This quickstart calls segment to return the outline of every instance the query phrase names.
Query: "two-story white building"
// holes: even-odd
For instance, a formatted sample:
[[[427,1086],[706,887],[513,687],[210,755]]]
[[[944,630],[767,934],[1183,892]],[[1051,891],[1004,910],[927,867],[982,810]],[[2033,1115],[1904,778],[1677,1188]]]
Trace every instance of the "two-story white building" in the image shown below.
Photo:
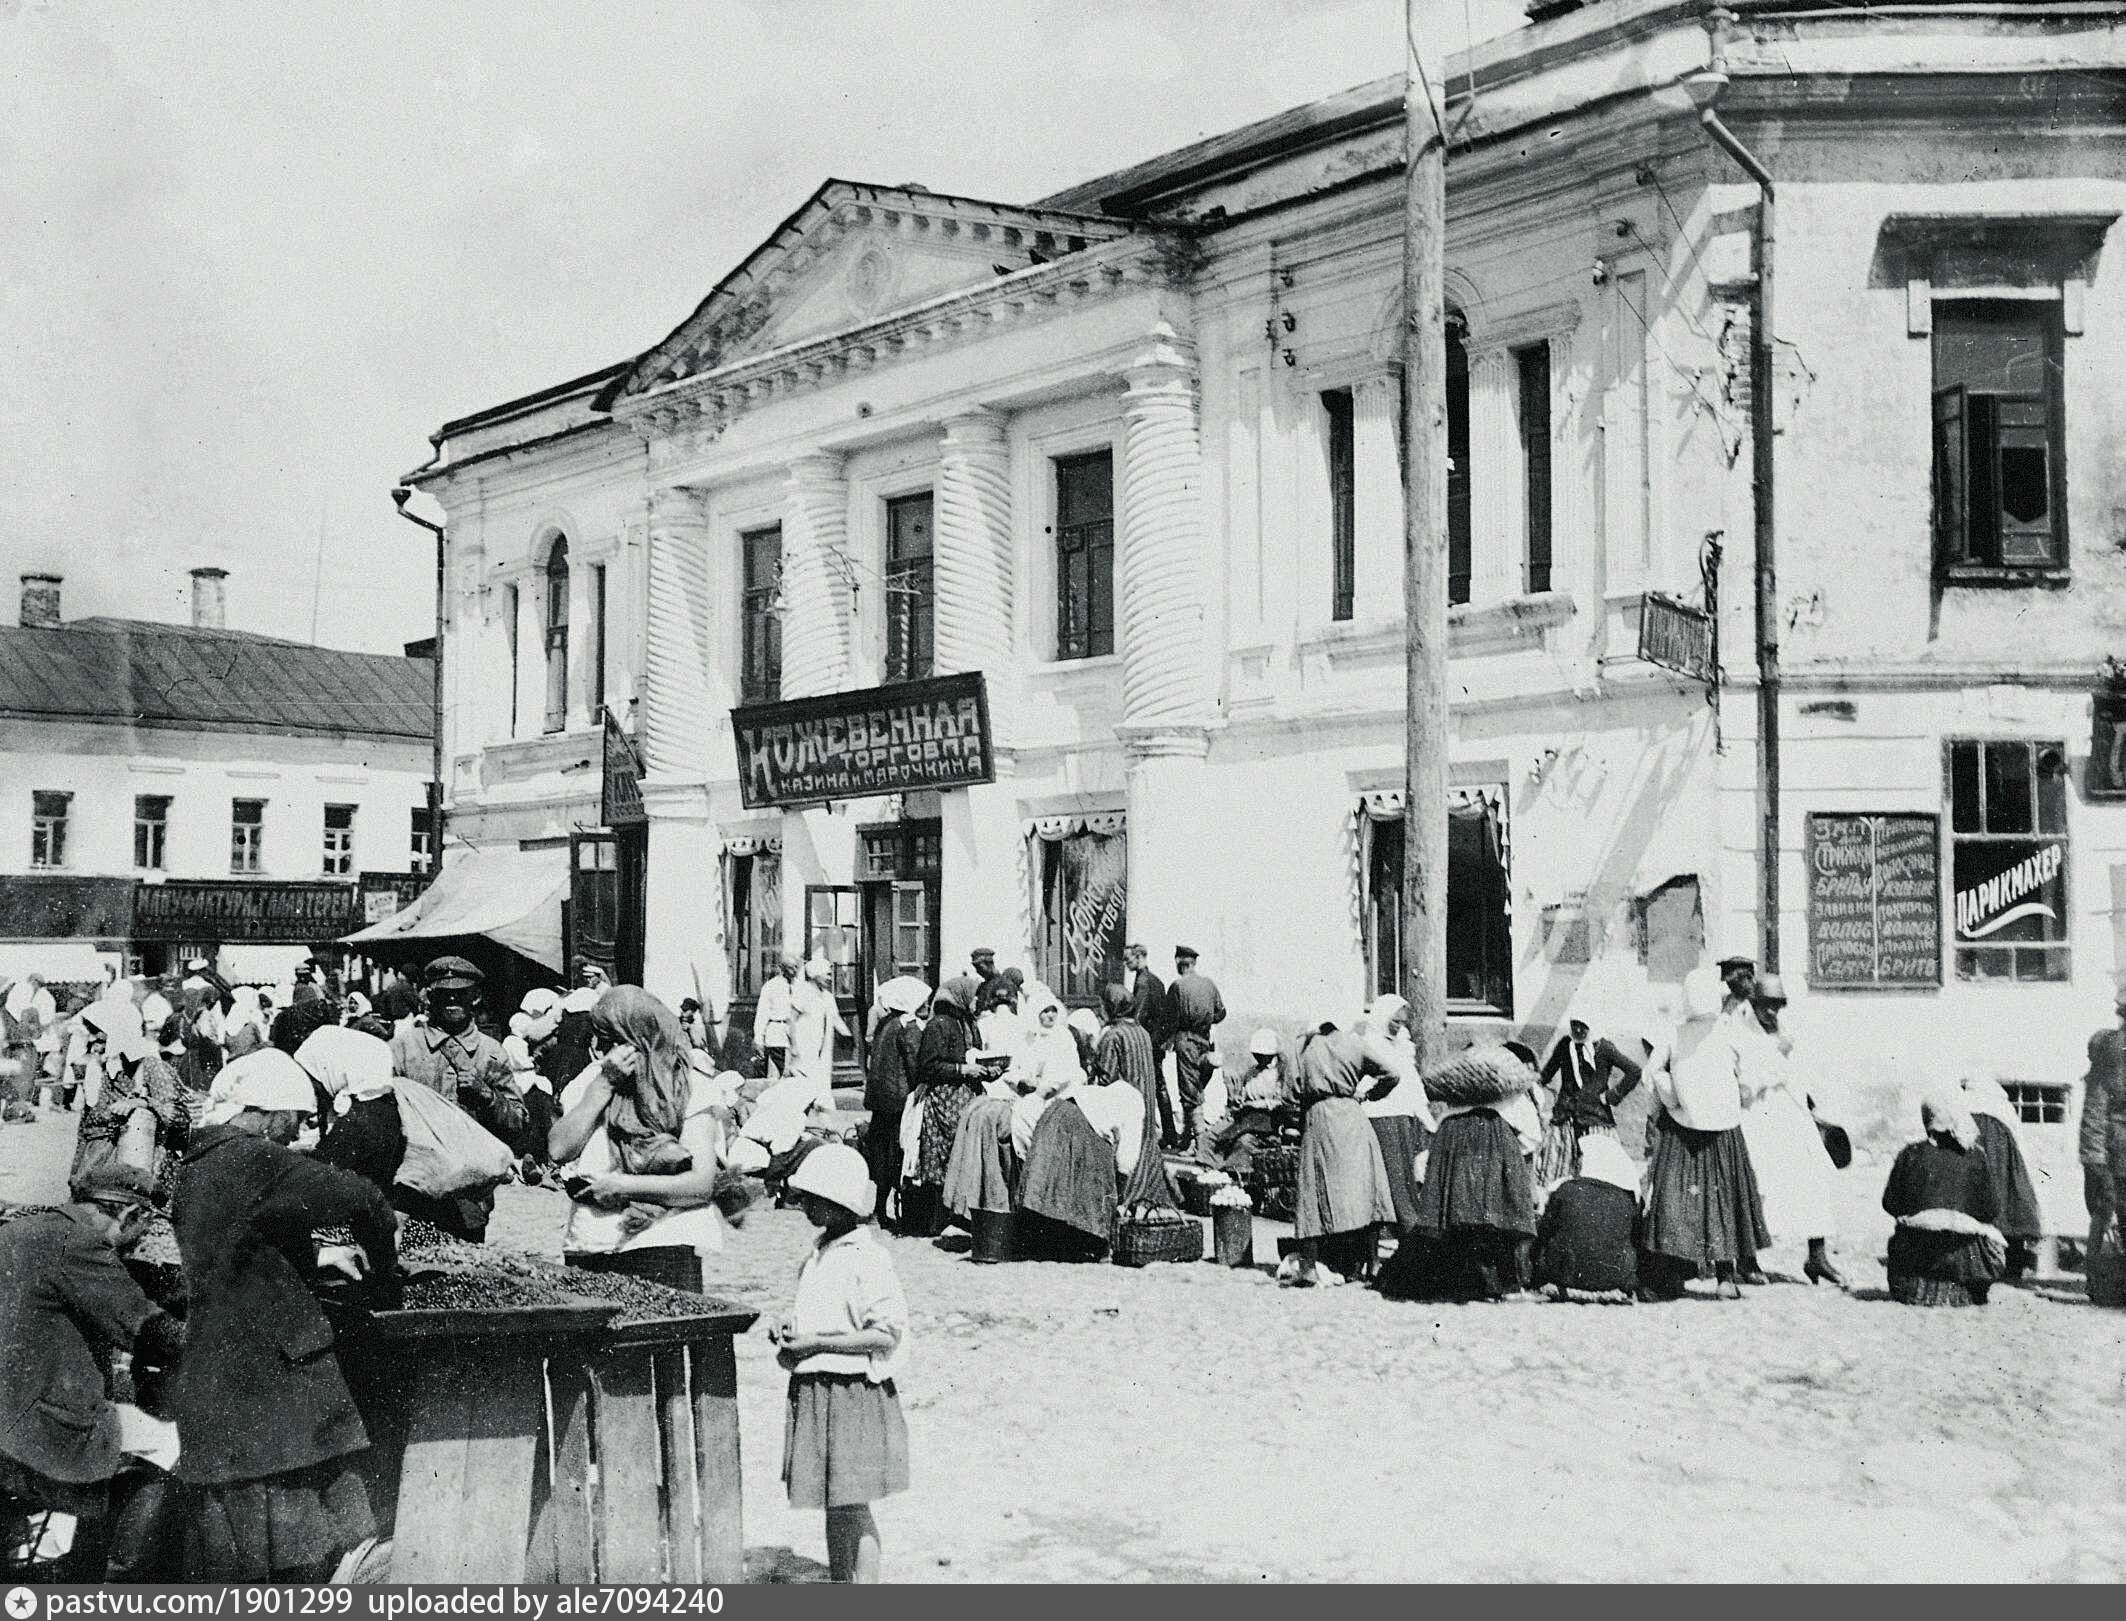
[[[833,957],[852,1012],[893,971],[950,972],[983,945],[1081,1001],[1115,973],[1124,942],[1196,945],[1233,1011],[1224,1042],[1395,986],[1403,771],[1402,485],[1399,469],[1403,82],[1393,77],[1024,206],[842,180],[825,183],[675,331],[631,362],[448,425],[416,480],[449,510],[448,743],[452,827],[476,845],[600,849],[598,715],[610,707],[643,754],[647,833],[604,861],[638,861],[644,982],[744,1011],[784,940]],[[2126,608],[2120,457],[2126,281],[2110,228],[2125,203],[2122,6],[1920,5],[1885,12],[1603,0],[1559,9],[1448,64],[1451,723],[1449,996],[1455,1022],[1548,1038],[1572,1011],[1617,1034],[1654,1034],[1687,967],[1763,934],[1749,355],[1757,253],[1772,255],[1776,578],[1780,960],[1808,1052],[1886,1132],[1906,1131],[1913,1089],[1949,1067],[2024,1085],[2033,1121],[2060,1107],[2118,973],[2126,831],[2098,690]],[[1639,656],[1648,592],[1700,608],[1710,585],[1724,677],[1719,692]],[[1777,233],[1759,249],[1759,187],[1700,123],[1707,97],[1776,184]],[[969,766],[956,687],[907,684],[978,673],[987,713]]]
[[[224,628],[224,571],[195,570],[192,624],[105,618],[62,620],[58,576],[24,575],[20,625],[0,629],[0,755],[5,757],[10,814],[0,821],[0,971],[92,984],[110,973],[157,973],[199,953],[217,961],[233,982],[284,983],[295,964],[417,888],[431,856],[426,801],[431,765],[433,664],[427,659],[334,650]]]

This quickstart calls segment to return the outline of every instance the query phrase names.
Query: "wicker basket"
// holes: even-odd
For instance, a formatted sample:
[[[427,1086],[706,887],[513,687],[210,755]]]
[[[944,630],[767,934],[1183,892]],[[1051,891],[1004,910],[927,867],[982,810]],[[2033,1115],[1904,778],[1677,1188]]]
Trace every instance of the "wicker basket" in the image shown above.
[[[1496,1104],[1533,1088],[1536,1073],[1502,1044],[1484,1043],[1461,1050],[1423,1075],[1424,1094],[1434,1103],[1465,1107]]]
[[[1254,1152],[1249,1172],[1243,1184],[1257,1212],[1271,1219],[1289,1219],[1294,1209],[1298,1176],[1300,1144],[1280,1142],[1259,1147]]]
[[[1119,1220],[1112,1256],[1117,1265],[1139,1267],[1158,1262],[1200,1262],[1204,1252],[1203,1228],[1196,1219],[1173,1210],[1125,1211]]]

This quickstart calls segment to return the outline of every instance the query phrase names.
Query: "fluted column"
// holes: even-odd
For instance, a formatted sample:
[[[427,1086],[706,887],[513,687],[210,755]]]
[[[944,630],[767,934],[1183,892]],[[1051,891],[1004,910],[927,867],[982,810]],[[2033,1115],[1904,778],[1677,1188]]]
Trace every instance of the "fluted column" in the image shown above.
[[[1203,512],[1204,476],[1199,434],[1195,356],[1186,344],[1167,331],[1127,368],[1117,591],[1123,666],[1124,721],[1128,726],[1202,725],[1208,717],[1210,647],[1206,597],[1210,571]]]
[[[699,497],[687,489],[673,488],[652,491],[648,547],[648,612],[641,736],[650,775],[680,781],[705,781],[712,718],[718,714],[709,692],[710,623],[709,525]]]
[[[936,660],[939,673],[985,671],[994,689],[1013,663],[1013,595],[1010,467],[1003,416],[990,410],[975,410],[946,421],[936,487],[936,546],[934,564],[936,596]]]
[[[842,457],[828,452],[804,456],[791,464],[786,487],[787,503],[783,534],[782,697],[791,698],[847,690],[852,682],[852,606],[846,554],[848,491]]]
[[[1353,416],[1355,507],[1355,619],[1401,618],[1404,541],[1400,438],[1400,382],[1395,375],[1385,374],[1360,380],[1353,387]]]
[[[1517,380],[1510,353],[1501,347],[1472,357],[1469,386],[1471,477],[1472,603],[1499,603],[1520,593],[1525,535],[1522,460],[1517,421]]]

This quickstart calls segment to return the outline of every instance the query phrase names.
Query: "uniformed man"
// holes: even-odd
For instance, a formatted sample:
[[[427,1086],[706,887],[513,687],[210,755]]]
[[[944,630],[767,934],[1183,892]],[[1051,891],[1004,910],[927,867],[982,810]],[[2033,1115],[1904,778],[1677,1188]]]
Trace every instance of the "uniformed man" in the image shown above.
[[[529,1151],[529,1113],[507,1056],[499,1042],[478,1030],[474,1022],[484,986],[484,976],[476,966],[461,957],[443,957],[430,962],[422,974],[427,1021],[398,1032],[390,1041],[394,1074],[432,1089],[453,1102],[518,1155]],[[468,1241],[482,1242],[493,1205],[493,1192],[432,1202],[436,1209],[410,1210]]]
[[[1185,1147],[1193,1143],[1197,1136],[1202,1098],[1215,1061],[1211,1031],[1228,1016],[1216,983],[1195,971],[1199,953],[1185,944],[1175,950],[1176,978],[1168,990],[1166,1025],[1175,1059],[1175,1076],[1183,1115],[1179,1141],[1168,1146]]]

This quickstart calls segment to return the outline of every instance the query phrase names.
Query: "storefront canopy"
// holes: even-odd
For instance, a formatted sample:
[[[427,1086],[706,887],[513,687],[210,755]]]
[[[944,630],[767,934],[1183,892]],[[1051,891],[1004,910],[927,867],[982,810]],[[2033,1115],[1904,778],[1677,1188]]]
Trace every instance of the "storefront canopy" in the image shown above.
[[[502,847],[485,849],[461,848],[449,850],[441,873],[416,902],[379,923],[343,938],[347,947],[376,956],[367,948],[482,936],[558,973],[563,970],[562,908],[569,884],[569,853],[566,847],[528,850]]]

